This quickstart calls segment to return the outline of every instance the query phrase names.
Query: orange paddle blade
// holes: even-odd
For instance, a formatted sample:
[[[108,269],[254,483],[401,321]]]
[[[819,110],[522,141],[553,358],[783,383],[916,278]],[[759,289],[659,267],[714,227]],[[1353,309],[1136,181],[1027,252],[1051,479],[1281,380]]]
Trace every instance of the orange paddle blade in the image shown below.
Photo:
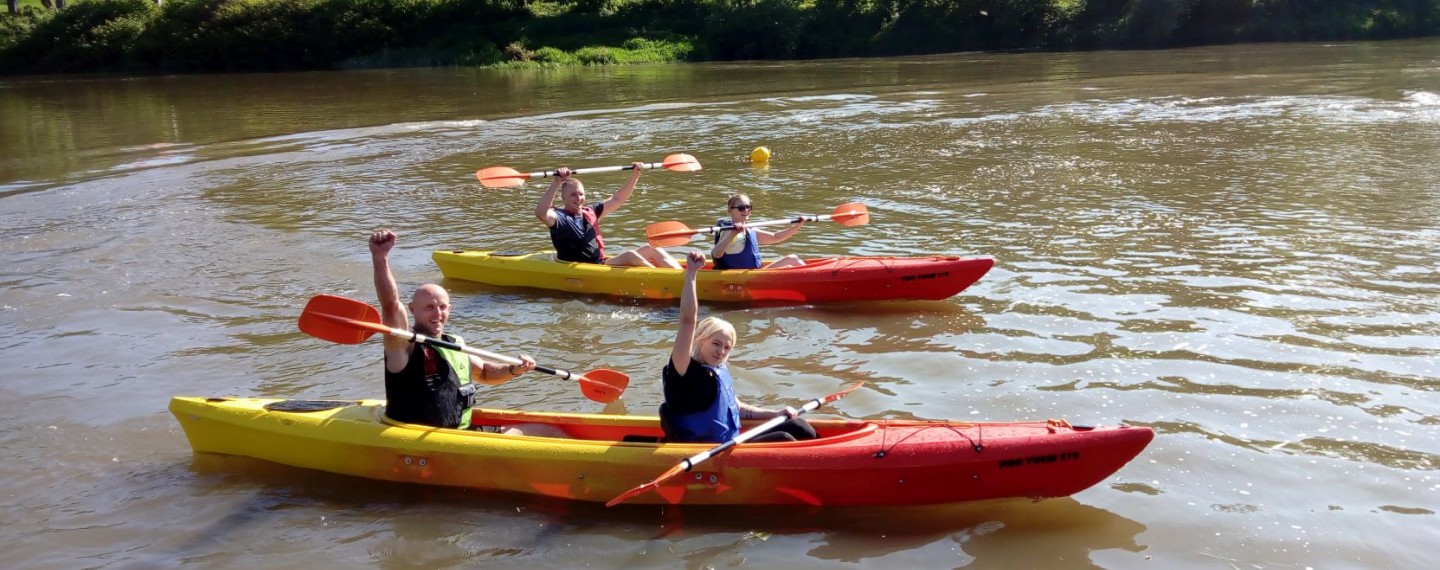
[[[679,474],[685,470],[686,462],[680,462],[655,479],[634,488],[612,499],[605,504],[608,508],[639,495],[654,489],[658,488],[661,483]]]
[[[688,243],[696,232],[681,222],[675,221],[653,223],[646,227],[646,233],[647,239],[651,245],[666,247],[680,246]]]
[[[661,165],[668,170],[676,172],[692,172],[701,170],[701,165],[698,160],[694,157],[688,154],[679,153],[666,156],[662,162]]]
[[[511,168],[502,166],[495,166],[482,169],[476,172],[476,177],[482,185],[488,188],[507,188],[521,185],[529,178],[529,174],[521,173]]]
[[[342,297],[322,294],[314,296],[307,304],[299,320],[299,329],[309,335],[332,342],[344,344],[359,344],[378,332],[382,333],[389,330],[381,322],[381,318],[377,310],[365,303]]]
[[[820,405],[827,405],[844,397],[853,391],[864,385],[864,381],[859,381],[842,390],[828,395],[820,399]]]
[[[863,204],[859,203],[848,203],[837,206],[831,215],[831,219],[843,226],[855,226],[868,224],[870,220],[867,207]]]
[[[605,369],[595,369],[580,375],[578,381],[583,394],[591,400],[603,403],[612,403],[621,396],[628,385],[629,377],[617,371]]]

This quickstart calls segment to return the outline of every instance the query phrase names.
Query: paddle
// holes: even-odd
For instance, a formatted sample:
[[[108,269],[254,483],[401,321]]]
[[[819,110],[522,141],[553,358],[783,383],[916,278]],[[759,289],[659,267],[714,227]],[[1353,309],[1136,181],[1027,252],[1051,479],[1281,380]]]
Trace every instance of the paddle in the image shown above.
[[[789,418],[782,415],[773,418],[717,446],[682,461],[656,478],[624,493],[607,502],[605,506],[610,507],[659,487],[661,483],[683,472],[688,471],[696,465],[757,436],[779,425]],[[858,382],[840,391],[810,401],[797,411],[798,416],[844,397],[850,392],[860,387],[864,382]]]
[[[299,320],[299,327],[302,332],[321,339],[341,344],[360,344],[376,333],[386,334],[409,339],[414,342],[455,350],[512,365],[520,364],[521,360],[403,330],[386,326],[375,308],[361,301],[330,295],[321,294],[310,298]],[[535,370],[568,380],[575,379],[586,397],[597,402],[610,403],[618,399],[628,385],[629,376],[613,370],[599,369],[580,374],[536,365]]]
[[[529,178],[544,178],[556,175],[556,171],[549,170],[538,172],[522,173],[508,167],[500,166],[493,166],[476,171],[476,176],[482,185],[488,188],[506,188],[521,185]],[[648,163],[643,166],[647,169],[663,168],[677,172],[692,172],[701,170],[701,164],[690,154],[671,154],[658,163]],[[634,169],[633,165],[596,167],[571,170],[572,175],[620,171]]]
[[[823,215],[802,215],[791,218],[747,223],[747,228],[815,221],[833,220],[843,226],[853,226],[869,224],[868,210],[864,204],[851,202],[837,206],[831,214]],[[730,227],[728,226],[716,226],[694,231],[679,221],[655,222],[646,227],[646,236],[651,245],[662,247],[671,247],[683,245],[697,235],[712,235]]]

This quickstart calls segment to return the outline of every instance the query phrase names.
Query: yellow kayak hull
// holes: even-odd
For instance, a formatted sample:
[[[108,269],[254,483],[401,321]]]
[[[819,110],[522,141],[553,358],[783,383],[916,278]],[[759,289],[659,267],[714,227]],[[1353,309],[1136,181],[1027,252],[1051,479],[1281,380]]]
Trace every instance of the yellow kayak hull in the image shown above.
[[[699,300],[717,302],[755,302],[764,301],[812,303],[900,300],[939,300],[954,296],[982,277],[995,264],[991,258],[964,258],[953,256],[931,256],[923,257],[840,257],[809,259],[804,265],[775,269],[700,271],[695,282]],[[555,261],[551,252],[522,254],[481,251],[436,251],[431,255],[446,278],[509,287],[526,287],[575,293],[662,300],[678,298],[683,278],[683,269],[624,267]]]
[[[569,438],[548,438],[435,428],[394,422],[384,417],[381,401],[310,402],[269,399],[174,397],[169,405],[195,451],[249,457],[286,465],[372,479],[547,496],[603,503],[655,477],[713,445],[663,443],[657,417],[475,410],[479,425],[542,423],[563,429]],[[1067,496],[1095,484],[1114,473],[1147,445],[1154,433],[1145,427],[1073,428],[1062,422],[974,423],[968,422],[828,420],[812,421],[822,438],[802,442],[742,444],[627,502],[739,505],[784,504],[851,506],[942,504],[994,498]]]

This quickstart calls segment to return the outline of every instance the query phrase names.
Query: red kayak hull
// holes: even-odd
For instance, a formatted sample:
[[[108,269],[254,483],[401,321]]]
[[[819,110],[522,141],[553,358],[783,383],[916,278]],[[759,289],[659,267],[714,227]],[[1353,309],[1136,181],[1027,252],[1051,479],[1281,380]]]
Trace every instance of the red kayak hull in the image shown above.
[[[383,401],[298,402],[262,399],[175,397],[170,406],[196,452],[221,453],[372,479],[535,495],[587,502],[607,502],[653,479],[714,445],[664,443],[657,417],[509,411],[477,409],[473,415],[478,425],[545,424],[563,432],[566,437],[541,437],[434,428],[397,423],[383,417]],[[1066,497],[1104,481],[1140,453],[1155,436],[1151,428],[1123,426],[1075,428],[1061,421],[985,422],[814,419],[820,439],[791,443],[743,443],[661,483],[655,490],[632,497],[625,504],[874,506],[933,505],[1002,498]]]
[[[994,259],[947,256],[918,257],[841,257],[809,259],[804,265],[772,270],[701,270],[696,279],[697,296],[701,301],[724,302],[834,303],[900,300],[942,300],[956,295],[980,279],[994,264]],[[476,251],[435,251],[432,256],[445,277],[499,286],[532,288],[643,299],[678,299],[683,278],[683,269],[623,267],[553,261],[551,252],[517,254]]]

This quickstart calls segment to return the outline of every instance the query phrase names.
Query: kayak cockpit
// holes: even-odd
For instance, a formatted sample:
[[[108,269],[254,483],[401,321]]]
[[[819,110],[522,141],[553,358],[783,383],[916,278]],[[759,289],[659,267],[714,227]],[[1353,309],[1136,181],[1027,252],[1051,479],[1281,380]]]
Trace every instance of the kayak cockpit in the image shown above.
[[[537,412],[487,409],[477,408],[472,413],[472,424],[479,426],[494,426],[503,427],[522,424],[544,424],[558,429],[567,435],[568,439],[588,441],[641,444],[664,444],[664,434],[657,416],[646,416]],[[814,442],[832,443],[862,437],[878,429],[875,423],[857,420],[836,420],[820,419],[811,422],[821,438],[804,442],[781,443],[777,445],[796,445]],[[410,425],[383,418],[383,422],[396,425]],[[746,429],[762,422],[745,422]]]

